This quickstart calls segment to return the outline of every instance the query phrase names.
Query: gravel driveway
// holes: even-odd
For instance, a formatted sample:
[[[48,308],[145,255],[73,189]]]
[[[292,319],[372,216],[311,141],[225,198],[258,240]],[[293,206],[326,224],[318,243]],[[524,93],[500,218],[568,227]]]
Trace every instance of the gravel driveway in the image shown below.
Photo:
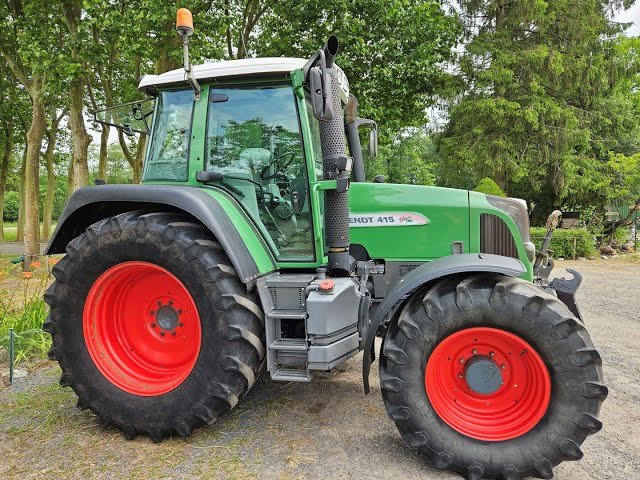
[[[239,406],[213,426],[200,429],[188,439],[170,439],[155,445],[146,437],[127,442],[115,429],[101,430],[94,415],[76,410],[74,393],[57,385],[58,369],[49,363],[12,386],[0,389],[0,478],[158,478],[262,478],[293,479],[297,478],[458,479],[458,475],[433,469],[414,451],[406,447],[384,410],[377,377],[372,374],[372,394],[364,397],[361,379],[361,354],[329,374],[318,374],[310,384],[287,384],[270,381],[264,373]],[[585,458],[578,462],[567,462],[555,469],[558,480],[640,479],[640,389],[637,381],[640,370],[640,281],[640,265],[617,259],[576,262],[558,262],[558,267],[576,267],[584,273],[584,282],[578,294],[578,300],[595,344],[601,353],[610,394],[602,409],[603,431],[587,439],[583,447]]]

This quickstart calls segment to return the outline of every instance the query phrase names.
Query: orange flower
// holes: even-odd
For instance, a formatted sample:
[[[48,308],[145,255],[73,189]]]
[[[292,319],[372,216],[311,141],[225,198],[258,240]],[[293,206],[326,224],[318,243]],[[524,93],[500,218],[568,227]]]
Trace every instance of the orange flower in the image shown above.
[[[27,271],[22,273],[23,278],[27,279],[31,279],[33,275],[33,272]]]
[[[56,265],[58,263],[59,259],[55,258],[49,258],[48,261],[49,265],[52,266]]]
[[[42,266],[42,262],[38,261],[34,261],[32,262],[31,263],[31,267],[35,269],[38,268],[40,268]]]

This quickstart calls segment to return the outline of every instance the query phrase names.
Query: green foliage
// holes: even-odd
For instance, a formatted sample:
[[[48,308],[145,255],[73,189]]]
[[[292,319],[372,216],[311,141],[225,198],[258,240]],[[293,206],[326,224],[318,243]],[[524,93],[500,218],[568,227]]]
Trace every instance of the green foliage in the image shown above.
[[[422,127],[426,122],[425,108],[436,94],[446,89],[450,78],[443,65],[452,59],[452,50],[459,39],[460,27],[457,18],[447,14],[440,1],[432,0],[363,0],[332,2],[311,2],[295,0],[273,2],[259,23],[260,34],[252,41],[258,56],[296,56],[305,58],[325,42],[330,34],[336,33],[342,46],[339,55],[338,63],[350,80],[352,93],[359,99],[360,116],[375,119],[379,124],[384,142],[388,142],[406,127]]]
[[[572,258],[574,249],[574,239],[576,244],[576,257],[587,257],[595,255],[596,251],[592,234],[585,228],[578,229],[558,229],[554,230],[550,247],[552,258]],[[535,244],[537,249],[541,248],[542,240],[546,235],[547,229],[543,227],[532,227],[530,230],[531,239]]]
[[[637,201],[640,201],[640,153],[631,156],[627,156],[621,153],[615,153],[611,152],[606,165],[610,174],[610,182],[607,189],[609,200],[615,204],[633,204]]]
[[[19,203],[19,196],[18,192],[14,191],[10,191],[5,193],[4,201],[4,205],[3,218],[5,222],[13,222],[17,221],[18,217]]]
[[[480,181],[475,189],[475,191],[487,194],[497,196],[504,197],[507,195],[500,188],[491,178],[485,177]]]
[[[422,132],[414,131],[399,135],[392,144],[380,146],[377,158],[371,159],[366,157],[365,166],[365,176],[370,179],[377,175],[384,175],[387,183],[398,183],[422,185],[435,185],[433,157],[435,153],[431,137]]]

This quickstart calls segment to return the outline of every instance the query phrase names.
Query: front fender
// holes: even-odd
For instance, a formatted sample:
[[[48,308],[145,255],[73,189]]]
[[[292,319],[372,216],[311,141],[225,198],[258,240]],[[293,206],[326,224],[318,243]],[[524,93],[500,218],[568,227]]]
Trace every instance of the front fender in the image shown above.
[[[55,231],[46,249],[45,254],[64,253],[69,241],[81,234],[92,224],[102,219],[129,211],[144,209],[152,211],[180,211],[190,214],[207,227],[224,249],[241,280],[245,283],[253,282],[256,278],[275,269],[275,261],[260,235],[238,205],[231,198],[217,190],[184,186],[156,185],[102,185],[91,187],[85,187],[76,191],[69,200],[59,220]]]
[[[377,329],[384,321],[387,315],[391,310],[401,299],[421,286],[438,279],[451,275],[462,273],[478,273],[482,272],[497,273],[518,277],[526,273],[526,268],[520,260],[513,258],[490,254],[469,253],[443,257],[424,264],[416,268],[400,279],[390,290],[376,310],[374,316],[370,318],[363,336],[365,342],[363,360],[363,378],[365,393],[370,393],[369,378],[373,346]]]

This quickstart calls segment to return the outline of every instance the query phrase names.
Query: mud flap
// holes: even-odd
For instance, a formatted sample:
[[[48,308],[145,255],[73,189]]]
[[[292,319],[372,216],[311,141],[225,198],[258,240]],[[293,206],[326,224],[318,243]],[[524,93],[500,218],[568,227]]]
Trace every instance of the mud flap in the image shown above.
[[[582,281],[582,275],[577,270],[571,269],[567,269],[567,271],[574,276],[570,279],[560,278],[556,278],[550,283],[549,287],[555,291],[558,299],[562,301],[577,318],[584,323],[584,320],[575,299],[575,294]]]

